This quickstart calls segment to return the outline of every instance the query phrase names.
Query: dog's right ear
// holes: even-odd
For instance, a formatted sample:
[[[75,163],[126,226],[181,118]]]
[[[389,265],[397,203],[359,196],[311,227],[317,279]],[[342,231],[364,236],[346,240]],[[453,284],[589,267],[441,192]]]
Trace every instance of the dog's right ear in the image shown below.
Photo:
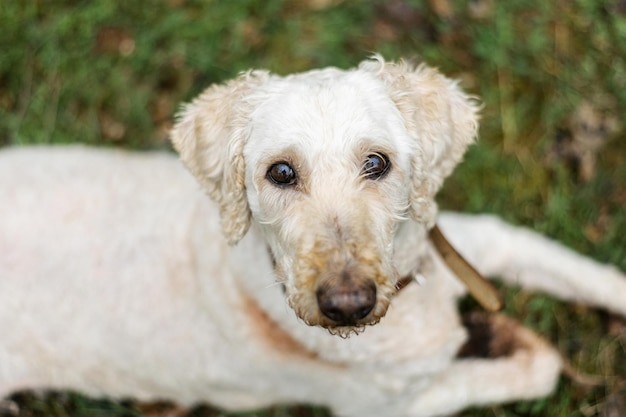
[[[245,98],[254,87],[266,81],[269,75],[261,70],[245,73],[223,85],[213,85],[190,103],[184,106],[171,133],[171,140],[181,159],[213,200],[219,204],[223,233],[230,244],[235,244],[244,236],[250,226],[250,213],[245,192],[245,164],[243,156],[243,149],[247,135],[248,117],[252,110]]]

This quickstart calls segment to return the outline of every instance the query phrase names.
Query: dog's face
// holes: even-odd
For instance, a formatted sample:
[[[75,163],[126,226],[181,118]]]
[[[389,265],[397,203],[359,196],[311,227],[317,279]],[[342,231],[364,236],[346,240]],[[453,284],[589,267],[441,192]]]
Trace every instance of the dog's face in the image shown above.
[[[414,70],[405,65],[384,64],[381,60],[372,60],[351,71],[328,69],[281,78],[260,72],[246,74],[224,86],[212,87],[184,110],[172,134],[173,141],[183,160],[221,207],[223,230],[233,245],[244,235],[252,220],[263,233],[274,261],[277,279],[284,284],[288,302],[300,318],[310,325],[318,325],[342,335],[377,322],[384,316],[397,283],[398,231],[403,222],[417,222],[424,231],[433,224],[436,213],[434,197],[442,182],[461,158],[476,132],[476,106],[454,84],[431,69],[424,67]]]
[[[243,151],[246,168],[245,179],[248,204],[253,218],[264,233],[275,260],[277,276],[285,285],[288,302],[306,323],[328,327],[361,325],[378,321],[385,313],[397,279],[393,261],[393,238],[397,224],[408,217],[411,143],[399,112],[380,83],[371,76],[356,72],[344,73],[333,69],[274,81],[258,88],[248,99],[257,103],[249,121],[250,131]]]

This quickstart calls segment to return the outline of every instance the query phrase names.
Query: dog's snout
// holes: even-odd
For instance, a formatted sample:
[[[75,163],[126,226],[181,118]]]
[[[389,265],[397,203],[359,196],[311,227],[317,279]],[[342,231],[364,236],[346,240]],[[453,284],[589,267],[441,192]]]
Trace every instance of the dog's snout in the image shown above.
[[[370,313],[376,304],[376,287],[373,281],[368,280],[363,282],[352,280],[343,280],[345,281],[335,285],[329,284],[320,286],[316,293],[318,305],[320,310],[326,317],[340,325],[352,325],[356,324]]]

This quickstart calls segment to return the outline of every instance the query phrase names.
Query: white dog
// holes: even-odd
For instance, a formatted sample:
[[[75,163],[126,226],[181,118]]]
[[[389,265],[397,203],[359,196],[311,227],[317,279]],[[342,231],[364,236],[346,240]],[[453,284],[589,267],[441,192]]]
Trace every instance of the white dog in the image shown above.
[[[71,147],[5,149],[0,158],[0,398],[22,389],[73,389],[95,396],[132,397],[144,400],[169,399],[188,405],[204,401],[233,411],[285,403],[306,403],[328,406],[337,416],[408,417],[444,415],[469,406],[543,396],[552,390],[561,367],[560,356],[538,336],[501,315],[493,314],[477,325],[491,332],[489,357],[477,357],[467,349],[468,333],[457,314],[456,301],[466,289],[444,264],[427,234],[436,221],[457,248],[484,274],[626,315],[626,278],[617,269],[591,261],[529,231],[507,225],[493,217],[438,213],[433,197],[476,136],[478,106],[452,82],[430,68],[387,63],[376,57],[347,72],[331,68],[281,78],[261,71],[249,72],[222,86],[213,86],[184,108],[171,137],[195,181],[173,156]]]

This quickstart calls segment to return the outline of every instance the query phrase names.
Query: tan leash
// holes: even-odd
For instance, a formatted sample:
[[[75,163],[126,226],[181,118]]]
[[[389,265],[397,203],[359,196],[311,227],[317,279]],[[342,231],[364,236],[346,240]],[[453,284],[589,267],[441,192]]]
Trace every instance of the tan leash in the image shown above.
[[[486,279],[455,250],[442,233],[436,224],[430,231],[429,235],[436,249],[441,255],[443,260],[450,270],[464,283],[472,297],[484,308],[488,311],[493,312],[501,310],[503,306],[503,300],[500,293],[491,282]]]

